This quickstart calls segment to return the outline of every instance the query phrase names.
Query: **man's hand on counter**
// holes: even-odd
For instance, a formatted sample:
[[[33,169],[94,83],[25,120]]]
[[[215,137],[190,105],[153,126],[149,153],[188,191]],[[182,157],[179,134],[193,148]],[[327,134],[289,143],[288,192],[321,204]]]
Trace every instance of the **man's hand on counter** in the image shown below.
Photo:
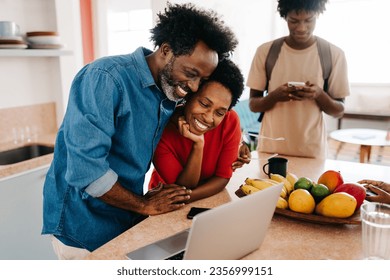
[[[149,215],[154,215],[172,211],[180,208],[184,206],[186,202],[190,199],[191,190],[185,187],[172,184],[164,184],[160,183],[156,188],[154,188],[144,195],[146,206],[149,210],[148,209]]]
[[[172,184],[165,185],[161,184],[147,193],[143,196],[139,196],[129,191],[122,186],[117,181],[110,191],[99,197],[104,202],[113,206],[123,209],[139,213],[143,215],[156,215],[176,210],[184,206],[186,202],[190,199],[191,190],[185,188],[185,187]]]

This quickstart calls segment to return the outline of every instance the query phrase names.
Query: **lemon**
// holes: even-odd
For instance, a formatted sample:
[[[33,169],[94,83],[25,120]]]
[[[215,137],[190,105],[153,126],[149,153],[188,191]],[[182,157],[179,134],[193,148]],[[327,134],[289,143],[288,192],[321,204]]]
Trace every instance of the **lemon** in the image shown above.
[[[314,199],[310,192],[304,189],[295,189],[290,195],[288,201],[289,208],[293,211],[296,212],[309,214],[313,213],[316,204]]]

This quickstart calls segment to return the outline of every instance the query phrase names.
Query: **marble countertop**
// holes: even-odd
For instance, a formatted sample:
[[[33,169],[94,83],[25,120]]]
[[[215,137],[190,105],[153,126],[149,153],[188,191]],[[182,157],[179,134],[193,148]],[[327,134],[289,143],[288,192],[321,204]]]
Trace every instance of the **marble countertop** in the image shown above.
[[[53,158],[53,154],[49,154],[42,156],[38,157],[28,160],[13,164],[4,165],[0,165],[0,179],[9,176],[24,172],[28,170],[32,169],[48,164],[50,164]],[[41,144],[45,145],[54,146],[56,134],[48,134],[44,135],[41,135],[37,137],[36,141],[27,144]],[[0,143],[0,151],[8,150],[24,146],[23,144],[18,145],[11,142],[4,143]]]
[[[318,224],[290,218],[278,215],[274,215],[265,239],[260,248],[248,255],[243,259],[291,260],[311,259],[315,260],[334,259],[353,260],[362,258],[361,231],[361,225]],[[247,177],[258,178],[265,178],[265,174],[260,170],[270,155],[260,154],[260,160],[254,160],[249,164],[235,171],[225,190],[220,193],[205,199],[191,203],[179,210],[161,215],[151,216],[143,221],[89,254],[85,259],[96,260],[104,259],[111,260],[126,260],[126,253],[173,234],[191,226],[191,220],[186,219],[186,214],[191,206],[204,207],[213,207],[239,198],[234,193]],[[370,164],[365,164],[331,160],[324,161],[304,158],[289,157],[288,170],[300,177],[306,176],[315,180],[326,170],[331,169],[341,171],[345,182],[355,182],[362,179],[368,179],[390,181],[390,167]],[[252,157],[258,157],[254,152]]]

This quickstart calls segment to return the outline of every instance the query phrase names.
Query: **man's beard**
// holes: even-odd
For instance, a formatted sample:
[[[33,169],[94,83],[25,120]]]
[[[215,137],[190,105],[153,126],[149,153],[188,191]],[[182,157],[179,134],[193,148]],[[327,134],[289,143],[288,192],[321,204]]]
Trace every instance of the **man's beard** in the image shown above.
[[[176,102],[181,100],[182,98],[176,95],[176,88],[177,87],[174,83],[172,76],[173,66],[175,59],[173,56],[170,61],[167,64],[161,71],[159,76],[161,88],[169,100]]]

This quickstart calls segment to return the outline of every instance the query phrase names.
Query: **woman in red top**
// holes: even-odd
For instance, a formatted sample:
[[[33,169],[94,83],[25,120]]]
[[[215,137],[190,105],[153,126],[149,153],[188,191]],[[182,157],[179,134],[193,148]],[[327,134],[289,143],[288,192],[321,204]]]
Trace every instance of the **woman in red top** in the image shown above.
[[[204,81],[198,92],[187,95],[185,104],[177,109],[165,129],[155,152],[153,162],[154,168],[149,185],[150,189],[158,186],[159,182],[170,184],[174,183],[192,189],[190,202],[213,195],[224,189],[232,175],[233,170],[232,165],[237,159],[241,136],[240,124],[238,114],[231,109],[237,102],[242,93],[244,87],[242,74],[237,66],[229,60],[225,59],[218,64],[217,68],[206,82]]]

